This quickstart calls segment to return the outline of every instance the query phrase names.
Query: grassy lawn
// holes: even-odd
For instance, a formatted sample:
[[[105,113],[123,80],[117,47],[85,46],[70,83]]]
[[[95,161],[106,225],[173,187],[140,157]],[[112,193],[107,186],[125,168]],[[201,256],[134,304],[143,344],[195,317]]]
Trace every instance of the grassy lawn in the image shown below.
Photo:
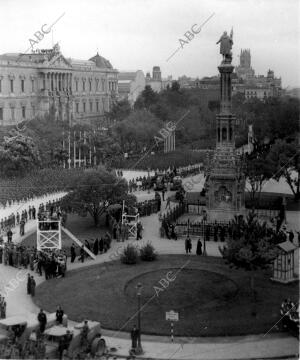
[[[256,317],[252,313],[255,307],[250,303],[249,282],[249,274],[239,270],[233,270],[226,266],[222,259],[180,255],[159,256],[157,261],[151,263],[143,262],[136,265],[125,265],[117,261],[108,265],[106,272],[101,264],[68,272],[66,278],[49,280],[37,287],[36,303],[49,311],[54,311],[57,304],[61,304],[70,319],[79,321],[85,318],[101,321],[103,328],[126,331],[131,330],[132,326],[137,323],[136,311],[137,307],[136,286],[138,282],[142,283],[142,318],[142,329],[144,333],[162,335],[170,335],[170,323],[165,320],[165,312],[171,310],[179,311],[179,322],[174,325],[175,336],[218,336],[262,333],[268,331],[276,322],[279,318],[279,308],[283,298],[290,297],[296,301],[298,297],[298,283],[283,285],[269,281],[270,273],[256,273],[255,282],[258,298],[255,305]],[[165,279],[168,273],[169,279],[177,277],[163,288],[161,279]]]
[[[68,214],[68,218],[66,227],[81,241],[87,240],[91,243],[91,239],[99,238],[104,235],[107,230],[105,227],[105,218],[103,217],[100,222],[100,227],[95,227],[92,219],[89,215],[85,217],[78,216],[77,214]],[[69,253],[69,249],[72,244],[72,240],[62,231],[62,245],[63,249],[66,249],[68,255]],[[36,233],[32,234],[22,241],[22,244],[26,246],[36,246]]]

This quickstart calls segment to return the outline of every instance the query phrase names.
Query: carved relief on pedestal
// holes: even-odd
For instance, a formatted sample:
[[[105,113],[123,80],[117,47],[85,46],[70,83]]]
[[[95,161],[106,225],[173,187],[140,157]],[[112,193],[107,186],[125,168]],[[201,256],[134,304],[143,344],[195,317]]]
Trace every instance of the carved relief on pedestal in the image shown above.
[[[229,191],[225,185],[221,185],[214,193],[214,203],[219,207],[231,207],[232,201],[233,199],[232,192]]]

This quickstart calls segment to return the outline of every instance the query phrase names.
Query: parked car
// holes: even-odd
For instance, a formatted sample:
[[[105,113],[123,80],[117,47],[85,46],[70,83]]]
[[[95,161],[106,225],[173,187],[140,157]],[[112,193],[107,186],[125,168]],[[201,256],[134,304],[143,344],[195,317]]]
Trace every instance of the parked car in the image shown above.
[[[38,330],[40,325],[36,317],[27,318],[23,316],[14,316],[4,319],[0,319],[0,344],[2,343],[7,344],[9,341],[17,343],[21,349],[25,349],[24,348],[32,333],[36,333]],[[50,328],[56,324],[56,313],[52,313],[47,315],[47,322],[46,329]],[[67,317],[68,316],[64,315],[63,320],[63,325],[67,327]]]
[[[71,359],[75,358],[81,353],[89,353],[93,356],[97,355],[100,356],[104,354],[106,350],[106,342],[101,336],[101,327],[99,322],[92,321],[88,321],[89,332],[87,338],[87,347],[83,347],[81,340],[81,330],[83,326],[83,323],[78,324],[73,327],[64,327],[60,325],[54,326],[46,330],[43,335],[43,341],[45,349],[45,358],[59,358],[60,352],[66,350],[66,357]],[[34,334],[32,334],[30,339],[32,348],[34,344],[38,340]]]

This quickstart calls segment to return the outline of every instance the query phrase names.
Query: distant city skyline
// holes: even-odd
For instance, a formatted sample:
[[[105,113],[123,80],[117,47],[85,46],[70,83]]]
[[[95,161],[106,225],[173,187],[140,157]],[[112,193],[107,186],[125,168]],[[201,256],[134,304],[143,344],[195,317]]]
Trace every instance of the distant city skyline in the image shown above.
[[[23,52],[30,47],[29,39],[34,39],[34,33],[38,32],[44,24],[50,25],[64,13],[66,14],[53,26],[53,33],[46,34],[34,48],[51,48],[53,42],[59,42],[63,56],[87,60],[97,53],[109,60],[116,69],[142,70],[145,74],[152,71],[153,66],[160,66],[164,78],[171,74],[176,80],[179,76],[200,77],[218,75],[217,67],[221,61],[217,41],[225,29],[228,33],[233,27],[233,65],[239,65],[239,56],[241,49],[250,49],[252,66],[256,75],[266,75],[269,69],[273,70],[276,77],[281,77],[283,87],[300,87],[299,64],[300,59],[299,24],[299,0],[293,0],[215,0],[188,0],[119,0],[102,2],[95,0],[54,0],[50,2],[42,2],[35,0],[0,0],[0,11],[4,15],[0,25],[1,32],[8,35],[1,38],[0,53]],[[195,30],[214,13],[198,33],[190,36],[192,26]],[[171,58],[167,60],[181,45],[182,47]]]

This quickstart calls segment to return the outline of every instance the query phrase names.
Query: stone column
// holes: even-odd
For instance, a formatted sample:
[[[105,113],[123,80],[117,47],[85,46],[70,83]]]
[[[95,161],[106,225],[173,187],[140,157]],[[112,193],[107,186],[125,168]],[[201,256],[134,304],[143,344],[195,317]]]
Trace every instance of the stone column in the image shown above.
[[[69,86],[69,90],[72,91],[72,73],[70,73],[69,79],[70,77]]]

